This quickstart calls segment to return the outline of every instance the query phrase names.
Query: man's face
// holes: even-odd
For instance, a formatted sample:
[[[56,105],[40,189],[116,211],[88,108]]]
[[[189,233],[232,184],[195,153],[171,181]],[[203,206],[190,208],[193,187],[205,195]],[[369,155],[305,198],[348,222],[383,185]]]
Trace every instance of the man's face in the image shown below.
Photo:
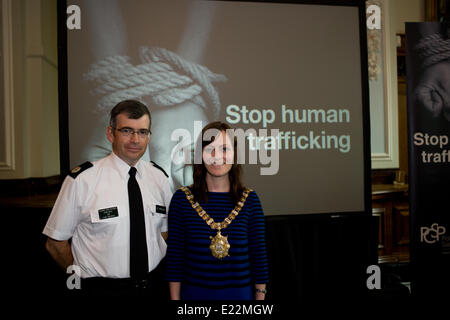
[[[138,119],[129,119],[126,114],[119,114],[116,118],[116,129],[108,125],[107,132],[107,138],[112,144],[112,148],[115,154],[120,158],[131,166],[135,165],[145,152],[150,139],[149,136],[141,137],[138,135],[136,131],[144,129],[149,130],[150,121],[148,115],[145,115]],[[135,133],[131,133],[128,137],[118,130],[124,128],[134,129]]]

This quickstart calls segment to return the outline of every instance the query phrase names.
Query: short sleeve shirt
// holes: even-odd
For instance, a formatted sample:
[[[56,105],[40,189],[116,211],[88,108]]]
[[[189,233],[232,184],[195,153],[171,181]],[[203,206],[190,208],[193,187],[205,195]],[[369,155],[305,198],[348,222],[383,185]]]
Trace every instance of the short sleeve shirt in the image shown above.
[[[80,267],[82,278],[96,277],[125,278],[130,277],[129,264],[129,233],[130,227],[128,193],[129,165],[114,154],[110,155],[93,163],[92,167],[87,169],[74,178],[68,175],[65,180],[43,232],[49,237],[56,240],[72,240],[71,244],[74,264]],[[168,179],[161,170],[155,167],[149,162],[141,160],[135,165],[137,170],[136,179],[140,187],[143,200],[149,264],[150,271],[156,267],[165,255],[167,246],[160,232],[167,232],[167,212],[172,195]]]

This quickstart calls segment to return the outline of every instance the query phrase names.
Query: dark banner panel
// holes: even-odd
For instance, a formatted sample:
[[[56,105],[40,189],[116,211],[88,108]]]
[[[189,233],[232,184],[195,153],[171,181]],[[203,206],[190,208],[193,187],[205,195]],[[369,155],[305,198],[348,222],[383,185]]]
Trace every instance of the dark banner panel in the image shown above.
[[[450,187],[450,53],[449,24],[429,22],[425,23],[406,23],[407,96],[409,131],[409,149],[411,226],[411,261],[413,269],[412,293],[421,296],[441,295],[448,290],[450,275],[450,208],[449,203]]]

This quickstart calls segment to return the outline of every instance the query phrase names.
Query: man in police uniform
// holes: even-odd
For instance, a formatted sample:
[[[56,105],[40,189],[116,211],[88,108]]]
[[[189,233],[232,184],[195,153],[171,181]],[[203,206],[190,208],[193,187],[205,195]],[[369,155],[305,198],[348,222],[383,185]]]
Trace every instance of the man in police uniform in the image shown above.
[[[130,294],[145,293],[157,298],[166,298],[167,283],[163,283],[162,262],[166,252],[167,224],[167,212],[172,194],[166,174],[155,164],[140,159],[145,152],[150,139],[151,116],[146,106],[139,101],[126,100],[117,104],[111,111],[110,124],[105,132],[112,145],[113,152],[108,156],[92,163],[88,162],[72,170],[65,180],[43,232],[47,237],[46,248],[54,259],[64,270],[73,265],[79,267],[81,279],[81,292]],[[140,190],[145,224],[145,234],[148,257],[148,277],[143,281],[135,282],[130,276],[130,215],[128,185],[132,166],[136,169],[135,177]]]

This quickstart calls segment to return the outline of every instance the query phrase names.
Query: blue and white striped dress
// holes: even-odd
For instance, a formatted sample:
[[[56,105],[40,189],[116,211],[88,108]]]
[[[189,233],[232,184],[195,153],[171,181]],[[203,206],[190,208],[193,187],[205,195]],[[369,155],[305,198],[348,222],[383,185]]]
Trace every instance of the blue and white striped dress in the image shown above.
[[[214,237],[218,231],[210,228],[192,207],[182,190],[178,190],[172,197],[168,215],[169,235],[168,239],[166,280],[176,282],[181,282],[181,299],[186,300],[249,300],[254,299],[254,284],[268,283],[268,270],[265,240],[265,222],[260,200],[254,191],[250,192],[243,207],[234,221],[226,228],[221,230],[221,234],[228,237],[228,241],[230,245],[229,256],[222,259],[215,258],[209,248],[211,241],[210,236]],[[214,192],[208,192],[208,203],[198,202],[202,207],[215,222],[222,222],[230,213],[235,206],[232,202],[230,193]]]

